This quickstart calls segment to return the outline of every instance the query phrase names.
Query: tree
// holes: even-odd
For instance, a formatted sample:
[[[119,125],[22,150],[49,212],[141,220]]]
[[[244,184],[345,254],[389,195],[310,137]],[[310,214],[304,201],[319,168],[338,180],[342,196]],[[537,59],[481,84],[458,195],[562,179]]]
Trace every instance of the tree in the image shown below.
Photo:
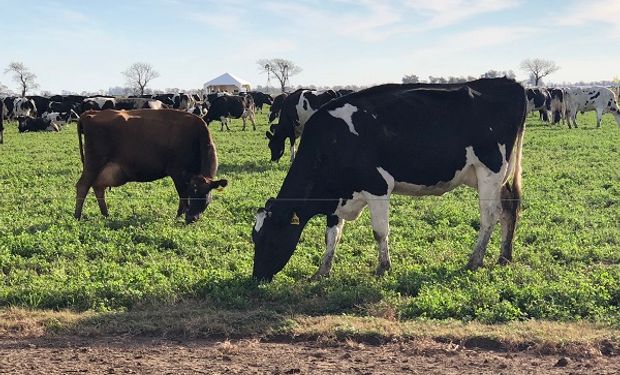
[[[281,92],[285,92],[285,89],[290,77],[294,75],[298,74],[302,72],[302,68],[298,66],[293,62],[289,60],[278,58],[274,58],[270,59],[262,59],[257,61],[261,71],[267,73],[269,78],[272,73],[280,83]]]
[[[37,76],[30,71],[23,63],[19,62],[11,62],[5,70],[5,74],[10,72],[13,73],[13,80],[19,84],[21,88],[21,96],[25,97],[27,92],[34,89],[38,88],[39,86],[35,81]]]
[[[419,83],[420,81],[418,76],[413,74],[411,75],[406,75],[402,78],[402,82],[403,84],[414,83]]]
[[[159,77],[159,73],[153,69],[151,65],[147,63],[138,62],[133,64],[126,70],[122,73],[125,77],[127,81],[127,85],[133,90],[135,94],[144,95],[146,87],[150,81]]]
[[[527,59],[521,62],[520,66],[522,70],[531,75],[534,85],[537,86],[541,83],[541,79],[559,70],[560,68],[554,61],[537,58],[532,59]]]
[[[11,92],[7,86],[0,83],[0,96],[6,96],[11,95]]]

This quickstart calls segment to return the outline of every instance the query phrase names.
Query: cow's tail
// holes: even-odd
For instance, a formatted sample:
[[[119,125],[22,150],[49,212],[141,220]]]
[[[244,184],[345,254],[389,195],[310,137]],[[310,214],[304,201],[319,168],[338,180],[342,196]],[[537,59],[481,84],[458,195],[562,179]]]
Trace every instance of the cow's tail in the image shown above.
[[[201,168],[201,174],[206,177],[213,178],[216,176],[218,167],[217,152],[214,144],[211,138],[210,133],[208,127],[206,125],[201,129],[200,140]]]
[[[83,130],[82,121],[81,117],[78,121],[77,126],[77,131],[79,146],[81,161],[83,165],[85,160],[84,156],[83,143],[82,136],[83,138]]]
[[[512,180],[512,190],[511,188],[512,197],[511,198],[517,206],[517,210],[519,210],[521,200],[522,192],[522,155],[523,141],[525,129],[525,126],[521,126],[518,131],[513,153],[514,161],[514,166]]]

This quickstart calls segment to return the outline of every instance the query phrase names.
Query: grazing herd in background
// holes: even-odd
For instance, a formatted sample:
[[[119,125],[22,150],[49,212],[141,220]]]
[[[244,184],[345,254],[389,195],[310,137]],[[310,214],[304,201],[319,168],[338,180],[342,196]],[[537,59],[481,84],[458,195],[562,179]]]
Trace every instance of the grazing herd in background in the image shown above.
[[[603,114],[611,112],[620,126],[620,111],[615,93],[604,87],[578,88],[526,88],[509,78],[494,78],[455,84],[386,84],[355,92],[344,90],[317,91],[302,89],[274,97],[260,92],[236,94],[215,93],[203,96],[184,93],[127,97],[65,95],[10,97],[0,100],[0,144],[3,140],[3,120],[17,120],[19,132],[57,131],[66,123],[76,120],[83,171],[77,185],[75,217],[80,220],[85,197],[92,186],[102,215],[108,215],[104,188],[116,187],[132,181],[145,182],[171,176],[179,197],[177,217],[185,214],[185,223],[194,223],[209,205],[212,190],[226,187],[228,180],[216,180],[218,155],[207,125],[217,120],[228,131],[230,119],[242,119],[244,131],[248,118],[256,131],[255,114],[269,104],[269,129],[266,133],[272,161],[278,161],[284,154],[286,139],[290,142],[291,167],[276,198],[270,198],[258,212],[252,234],[255,249],[253,277],[270,281],[286,264],[294,252],[305,224],[316,215],[326,215],[326,251],[315,278],[329,275],[336,247],[341,237],[345,220],[355,220],[365,207],[369,207],[373,232],[379,252],[377,274],[383,274],[391,265],[388,247],[389,224],[389,199],[392,193],[417,196],[440,195],[464,184],[478,190],[481,222],[478,238],[468,264],[469,269],[480,268],[493,229],[499,220],[502,227],[500,265],[512,261],[512,244],[519,213],[521,194],[521,157],[525,118],[530,112],[539,112],[542,121],[577,127],[576,118],[578,112],[596,111],[598,128]],[[303,135],[297,154],[295,143]]]

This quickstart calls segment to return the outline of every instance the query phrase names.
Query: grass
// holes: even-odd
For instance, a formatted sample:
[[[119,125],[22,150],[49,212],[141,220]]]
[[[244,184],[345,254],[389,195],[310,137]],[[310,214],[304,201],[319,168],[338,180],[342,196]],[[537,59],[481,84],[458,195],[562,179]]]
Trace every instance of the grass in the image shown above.
[[[535,324],[532,319],[619,328],[620,308],[620,130],[607,115],[601,129],[595,129],[593,114],[582,115],[580,129],[547,126],[528,118],[524,151],[524,207],[516,238],[513,265],[498,267],[499,229],[494,235],[483,268],[474,273],[463,270],[478,231],[479,217],[475,191],[463,187],[441,197],[412,198],[395,196],[392,201],[390,241],[393,269],[381,279],[371,276],[378,258],[367,212],[358,221],[346,224],[330,280],[308,281],[318,266],[324,249],[324,218],[314,218],[306,229],[292,260],[271,284],[257,286],[250,280],[253,252],[250,236],[255,213],[268,197],[276,195],[288,168],[287,154],[279,164],[270,163],[265,137],[266,115],[259,116],[259,130],[242,132],[240,122],[233,122],[232,132],[221,133],[217,124],[212,127],[220,158],[220,177],[229,178],[230,186],[217,196],[198,223],[188,226],[174,219],[178,199],[170,180],[126,185],[107,193],[111,217],[101,218],[93,194],[87,198],[84,221],[73,220],[75,185],[81,171],[74,124],[58,133],[17,134],[15,123],[8,123],[4,145],[0,146],[0,309],[31,314],[51,310],[75,315],[79,321],[109,317],[186,306],[196,304],[208,307],[210,313],[195,319],[219,315],[227,318],[198,324],[205,330],[225,334],[232,321],[259,325],[247,331],[273,330],[260,324],[261,320],[280,322],[274,332],[293,332],[301,323],[341,316],[382,321],[413,329],[421,322],[440,320],[473,327],[485,323]],[[62,327],[73,326],[63,320]]]

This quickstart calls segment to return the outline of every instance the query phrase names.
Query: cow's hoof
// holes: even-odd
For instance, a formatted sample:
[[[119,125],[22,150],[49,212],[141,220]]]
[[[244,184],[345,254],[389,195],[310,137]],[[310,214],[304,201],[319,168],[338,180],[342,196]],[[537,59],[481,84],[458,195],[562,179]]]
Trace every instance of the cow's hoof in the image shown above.
[[[512,260],[507,258],[503,256],[500,256],[498,260],[498,264],[502,266],[505,266],[511,263],[512,261]]]
[[[379,265],[375,271],[375,276],[378,277],[382,277],[386,272],[390,270],[391,266],[389,265]]]
[[[471,271],[475,271],[482,266],[482,264],[477,262],[473,262],[471,261],[466,265],[466,269]]]

